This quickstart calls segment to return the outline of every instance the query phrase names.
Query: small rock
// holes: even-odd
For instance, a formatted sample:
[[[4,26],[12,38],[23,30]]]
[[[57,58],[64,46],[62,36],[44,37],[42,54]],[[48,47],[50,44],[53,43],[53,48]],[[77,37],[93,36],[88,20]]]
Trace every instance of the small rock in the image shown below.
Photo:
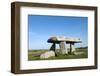
[[[55,56],[55,52],[53,51],[48,51],[40,55],[40,59],[44,59],[49,58]]]
[[[79,55],[84,54],[84,52],[74,52],[75,55]]]

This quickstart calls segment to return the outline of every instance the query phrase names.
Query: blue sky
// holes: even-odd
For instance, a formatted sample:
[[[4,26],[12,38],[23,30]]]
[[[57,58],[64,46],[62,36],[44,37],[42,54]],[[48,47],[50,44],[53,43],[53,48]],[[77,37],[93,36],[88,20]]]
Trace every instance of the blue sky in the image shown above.
[[[28,18],[28,26],[29,38],[28,42],[29,40],[29,49],[49,49],[51,45],[51,43],[47,43],[48,38],[50,38],[52,36],[65,36],[69,38],[71,37],[72,39],[72,37],[75,38],[80,38],[82,41],[82,43],[76,43],[75,46],[78,47],[83,47],[88,45],[87,38],[88,40],[88,18],[86,17],[77,17],[71,16],[73,17],[69,16],[51,16],[47,15],[49,16],[44,15],[46,16],[42,15],[29,15]]]

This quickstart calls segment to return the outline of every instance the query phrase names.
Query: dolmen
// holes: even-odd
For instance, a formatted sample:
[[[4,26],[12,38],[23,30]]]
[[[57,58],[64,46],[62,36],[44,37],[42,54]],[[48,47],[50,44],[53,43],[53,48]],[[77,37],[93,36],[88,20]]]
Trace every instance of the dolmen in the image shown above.
[[[75,49],[74,44],[77,43],[83,42],[78,38],[67,38],[63,36],[53,36],[55,37],[50,37],[47,41],[48,43],[52,43],[52,47],[51,45],[50,50],[51,51],[55,52],[53,53],[49,52],[51,53],[47,52],[46,54],[46,52],[40,55],[40,58],[48,58],[52,56],[56,56],[56,44],[59,44],[60,51],[58,52],[61,54],[73,54],[71,53],[75,51]],[[65,44],[70,44],[70,47],[69,48],[65,46],[67,45]],[[55,54],[54,55],[54,53],[55,53]],[[49,54],[50,54],[50,55],[49,56]],[[51,54],[52,54],[52,55],[51,56]]]

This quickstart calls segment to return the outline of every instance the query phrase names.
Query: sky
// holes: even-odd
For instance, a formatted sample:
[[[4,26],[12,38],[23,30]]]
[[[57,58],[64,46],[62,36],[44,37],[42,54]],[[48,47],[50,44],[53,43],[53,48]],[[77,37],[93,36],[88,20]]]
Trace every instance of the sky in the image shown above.
[[[82,43],[77,43],[76,42],[75,47],[84,47],[88,45],[88,39],[87,41],[88,37],[88,18],[86,17],[79,17],[71,16],[73,17],[69,16],[58,16],[42,15],[28,15],[28,37],[29,49],[49,49],[52,44],[47,42],[48,39],[53,36],[64,36],[70,38],[80,38],[82,41]],[[58,45],[57,46],[58,48]]]

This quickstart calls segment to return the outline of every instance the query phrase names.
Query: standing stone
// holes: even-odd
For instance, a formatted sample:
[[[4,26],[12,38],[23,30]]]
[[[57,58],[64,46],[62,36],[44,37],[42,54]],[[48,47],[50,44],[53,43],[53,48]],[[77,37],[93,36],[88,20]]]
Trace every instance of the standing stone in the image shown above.
[[[51,50],[55,51],[56,47],[55,43],[53,43],[50,49]]]
[[[72,49],[72,52],[76,51],[75,50],[74,44],[71,45]]]
[[[59,46],[60,48],[60,53],[63,54],[67,54],[68,52],[68,51],[65,45],[66,43],[67,42],[64,41],[60,42]]]
[[[70,47],[69,54],[73,54],[71,53],[75,51],[74,43],[70,43]]]
[[[57,56],[56,51],[56,45],[57,44],[53,43],[50,49],[51,52],[51,50],[55,52],[55,56]]]

